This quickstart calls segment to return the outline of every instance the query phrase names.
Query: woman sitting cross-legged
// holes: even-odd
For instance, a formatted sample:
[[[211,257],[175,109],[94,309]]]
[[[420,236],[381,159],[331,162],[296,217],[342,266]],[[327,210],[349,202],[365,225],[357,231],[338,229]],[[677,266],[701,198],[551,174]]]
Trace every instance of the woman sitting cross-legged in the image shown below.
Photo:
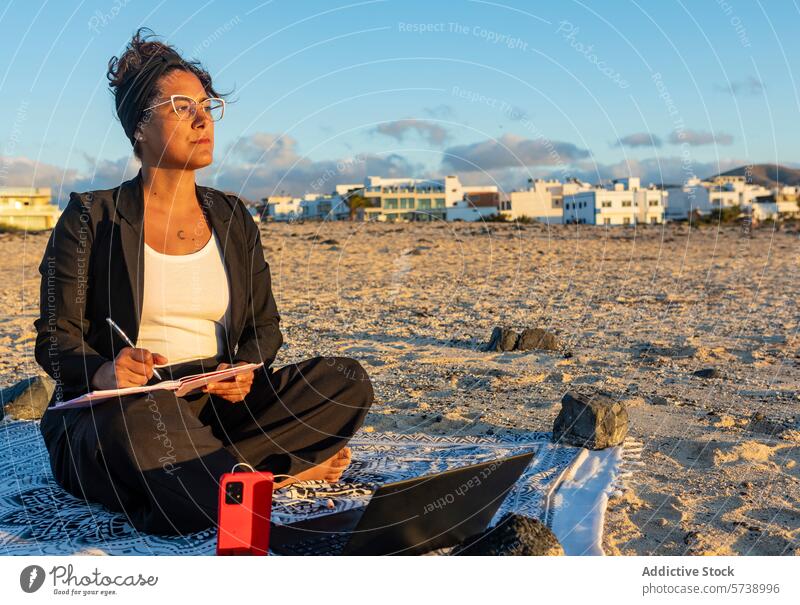
[[[195,184],[195,171],[212,163],[215,123],[224,115],[225,103],[214,89],[210,76],[197,63],[185,61],[171,46],[143,38],[138,31],[123,54],[109,63],[109,78],[115,93],[117,114],[142,166],[136,177],[112,189],[73,193],[47,244],[41,264],[40,316],[36,321],[36,360],[56,382],[56,390],[40,425],[56,481],[73,495],[123,513],[138,531],[176,535],[216,525],[220,476],[242,461],[260,470],[292,476],[276,483],[276,488],[306,478],[337,482],[351,459],[347,443],[362,424],[375,396],[369,377],[358,361],[345,357],[315,357],[278,368],[270,367],[284,340],[258,227],[239,197]],[[263,361],[261,368],[179,397],[169,389],[115,397],[86,408],[57,410],[52,405],[90,391],[150,384],[195,373]],[[106,320],[110,317],[130,340],[130,345]]]

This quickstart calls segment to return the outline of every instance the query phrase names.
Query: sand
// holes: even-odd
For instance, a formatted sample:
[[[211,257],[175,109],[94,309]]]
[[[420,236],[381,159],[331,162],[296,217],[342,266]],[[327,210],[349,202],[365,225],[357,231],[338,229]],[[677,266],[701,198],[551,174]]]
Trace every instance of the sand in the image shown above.
[[[316,355],[340,355],[358,358],[373,378],[377,400],[365,430],[481,435],[509,431],[550,430],[564,392],[575,385],[603,388],[627,402],[631,437],[642,444],[641,463],[608,505],[603,547],[607,554],[800,554],[800,373],[798,232],[761,227],[748,237],[737,227],[690,229],[685,226],[625,228],[457,223],[441,224],[297,223],[262,225],[262,239],[271,268],[286,343],[275,361],[278,366]],[[33,321],[38,314],[39,263],[48,234],[0,234],[0,333],[2,386],[41,372],[33,358]],[[572,356],[541,351],[488,353],[479,350],[495,326],[544,328],[558,335]],[[701,379],[691,372],[713,367],[725,374]]]

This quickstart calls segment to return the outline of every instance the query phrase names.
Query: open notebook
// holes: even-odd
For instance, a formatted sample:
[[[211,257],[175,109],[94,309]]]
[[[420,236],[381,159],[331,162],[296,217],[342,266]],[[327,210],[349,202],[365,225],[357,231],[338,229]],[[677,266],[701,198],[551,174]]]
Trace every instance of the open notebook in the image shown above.
[[[52,409],[78,408],[91,406],[97,403],[114,397],[147,392],[162,389],[175,391],[176,396],[182,396],[209,383],[228,379],[242,373],[252,371],[264,364],[260,363],[254,363],[244,364],[221,370],[203,373],[188,375],[179,379],[164,381],[156,384],[105,390],[99,390],[90,392],[73,399],[54,405]]]

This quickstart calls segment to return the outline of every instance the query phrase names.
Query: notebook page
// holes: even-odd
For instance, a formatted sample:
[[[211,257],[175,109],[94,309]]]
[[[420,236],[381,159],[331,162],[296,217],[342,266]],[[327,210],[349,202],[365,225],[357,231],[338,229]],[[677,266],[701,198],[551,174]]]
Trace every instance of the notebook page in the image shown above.
[[[99,390],[90,392],[73,399],[54,405],[52,409],[62,409],[88,407],[102,401],[118,396],[123,396],[133,394],[144,393],[160,389],[175,390],[179,388],[181,384],[177,381],[173,380],[171,381],[165,381],[152,385],[145,385],[129,387],[118,389]]]

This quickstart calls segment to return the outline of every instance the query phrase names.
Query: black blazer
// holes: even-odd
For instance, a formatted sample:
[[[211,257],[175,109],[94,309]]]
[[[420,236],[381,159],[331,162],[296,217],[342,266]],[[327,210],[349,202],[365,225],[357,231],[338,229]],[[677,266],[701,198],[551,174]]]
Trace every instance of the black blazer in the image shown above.
[[[105,317],[111,317],[135,344],[140,326],[144,283],[143,183],[141,169],[137,176],[113,189],[71,193],[69,202],[51,233],[41,264],[40,317],[34,321],[36,332],[35,361],[57,382],[50,404],[91,391],[91,379],[101,365],[115,358],[118,352],[127,345],[108,324]],[[265,260],[258,227],[240,199],[211,188],[196,186],[198,201],[205,207],[213,230],[220,240],[230,284],[231,316],[223,359],[230,363],[242,361],[271,364],[284,341],[279,326],[280,318],[272,291],[270,269]]]

